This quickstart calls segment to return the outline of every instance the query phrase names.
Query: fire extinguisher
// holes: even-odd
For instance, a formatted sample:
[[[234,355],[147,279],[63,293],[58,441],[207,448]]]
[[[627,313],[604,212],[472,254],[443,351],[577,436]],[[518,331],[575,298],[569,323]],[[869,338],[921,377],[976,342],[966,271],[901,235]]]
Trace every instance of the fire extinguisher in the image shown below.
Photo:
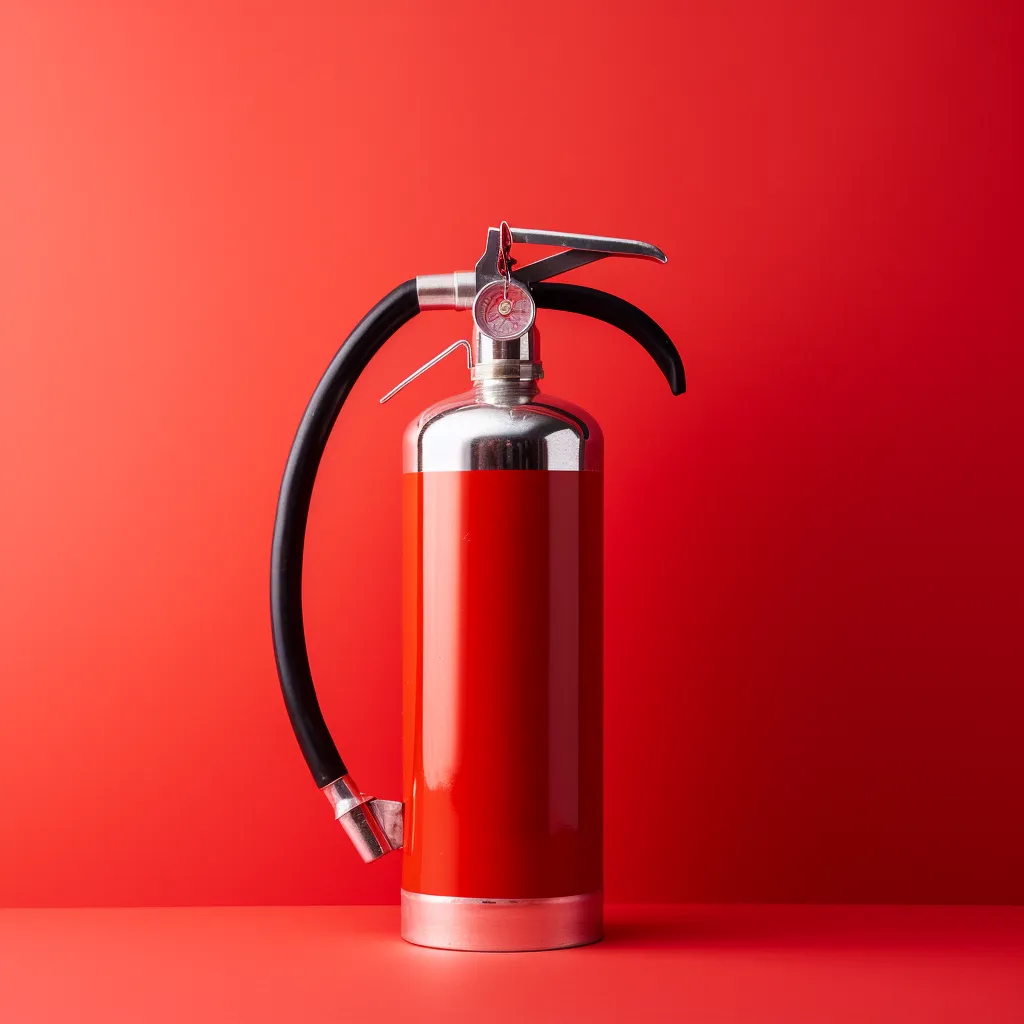
[[[489,228],[486,249],[473,271],[421,276],[397,286],[362,319],[335,355],[306,408],[287,461],[279,496],[272,548],[271,605],[276,662],[291,725],[314,778],[365,862],[402,849],[402,937],[416,944],[444,948],[503,951],[561,948],[594,942],[602,937],[602,434],[594,418],[576,406],[543,393],[537,309],[565,310],[606,321],[635,338],[655,361],[676,396],[686,389],[682,361],[668,336],[647,314],[620,298],[592,288],[546,281],[556,275],[612,255],[667,261],[660,249],[639,241],[515,228]],[[307,517],[317,469],[339,410],[371,357],[408,319],[428,308],[472,310],[472,344],[461,339],[397,386],[382,402],[449,353],[465,347],[473,389],[424,410],[405,431],[403,502],[403,800],[378,800],[360,790],[342,760],[321,713],[308,663],[302,613],[302,564]],[[554,245],[564,250],[517,269],[512,243]]]

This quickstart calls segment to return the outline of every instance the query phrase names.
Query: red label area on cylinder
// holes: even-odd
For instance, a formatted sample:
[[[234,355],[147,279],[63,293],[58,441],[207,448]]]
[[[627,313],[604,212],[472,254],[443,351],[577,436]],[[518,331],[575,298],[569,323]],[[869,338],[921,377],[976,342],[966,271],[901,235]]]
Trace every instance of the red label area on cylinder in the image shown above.
[[[403,731],[405,824],[403,889],[432,895],[504,899],[557,897],[598,891],[602,886],[602,474],[595,472],[486,470],[482,471],[408,473],[404,475]]]

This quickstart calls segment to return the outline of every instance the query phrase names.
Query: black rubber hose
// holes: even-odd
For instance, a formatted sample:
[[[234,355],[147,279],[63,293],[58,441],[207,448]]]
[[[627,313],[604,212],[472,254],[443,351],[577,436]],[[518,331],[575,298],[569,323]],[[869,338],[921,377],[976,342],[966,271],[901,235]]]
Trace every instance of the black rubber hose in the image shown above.
[[[335,355],[308,404],[293,442],[282,480],[273,535],[271,571],[271,613],[275,653],[281,686],[294,733],[317,785],[322,788],[348,772],[324,720],[312,681],[305,640],[302,609],[302,566],[306,526],[315,477],[329,437],[340,410],[359,375],[384,342],[419,311],[415,280],[408,280],[383,298],[358,324]]]
[[[653,359],[666,378],[674,395],[685,393],[685,373],[679,353],[666,333],[653,319],[637,307],[618,297],[597,289],[570,284],[540,282],[531,286],[531,291],[538,307],[582,314],[604,321],[620,329],[637,340]]]

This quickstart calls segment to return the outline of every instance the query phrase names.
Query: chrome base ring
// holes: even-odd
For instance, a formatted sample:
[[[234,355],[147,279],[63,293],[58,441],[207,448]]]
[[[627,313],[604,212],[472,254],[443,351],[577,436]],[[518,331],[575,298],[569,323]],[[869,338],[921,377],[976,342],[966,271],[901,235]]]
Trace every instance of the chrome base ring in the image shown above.
[[[489,952],[502,952],[547,950],[579,946],[599,941],[603,934],[603,895],[599,892],[564,897],[532,899],[493,899],[450,897],[420,894],[401,890],[401,932],[404,939],[417,945],[446,949]]]

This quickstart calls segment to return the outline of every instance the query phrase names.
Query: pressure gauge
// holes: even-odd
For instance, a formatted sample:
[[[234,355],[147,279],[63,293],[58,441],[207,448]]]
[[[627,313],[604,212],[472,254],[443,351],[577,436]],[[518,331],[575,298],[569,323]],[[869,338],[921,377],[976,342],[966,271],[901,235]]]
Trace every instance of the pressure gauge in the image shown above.
[[[526,333],[534,322],[536,311],[535,303],[527,289],[514,282],[506,284],[501,280],[485,286],[477,295],[473,307],[474,320],[481,333],[495,340],[504,341],[519,337]]]

